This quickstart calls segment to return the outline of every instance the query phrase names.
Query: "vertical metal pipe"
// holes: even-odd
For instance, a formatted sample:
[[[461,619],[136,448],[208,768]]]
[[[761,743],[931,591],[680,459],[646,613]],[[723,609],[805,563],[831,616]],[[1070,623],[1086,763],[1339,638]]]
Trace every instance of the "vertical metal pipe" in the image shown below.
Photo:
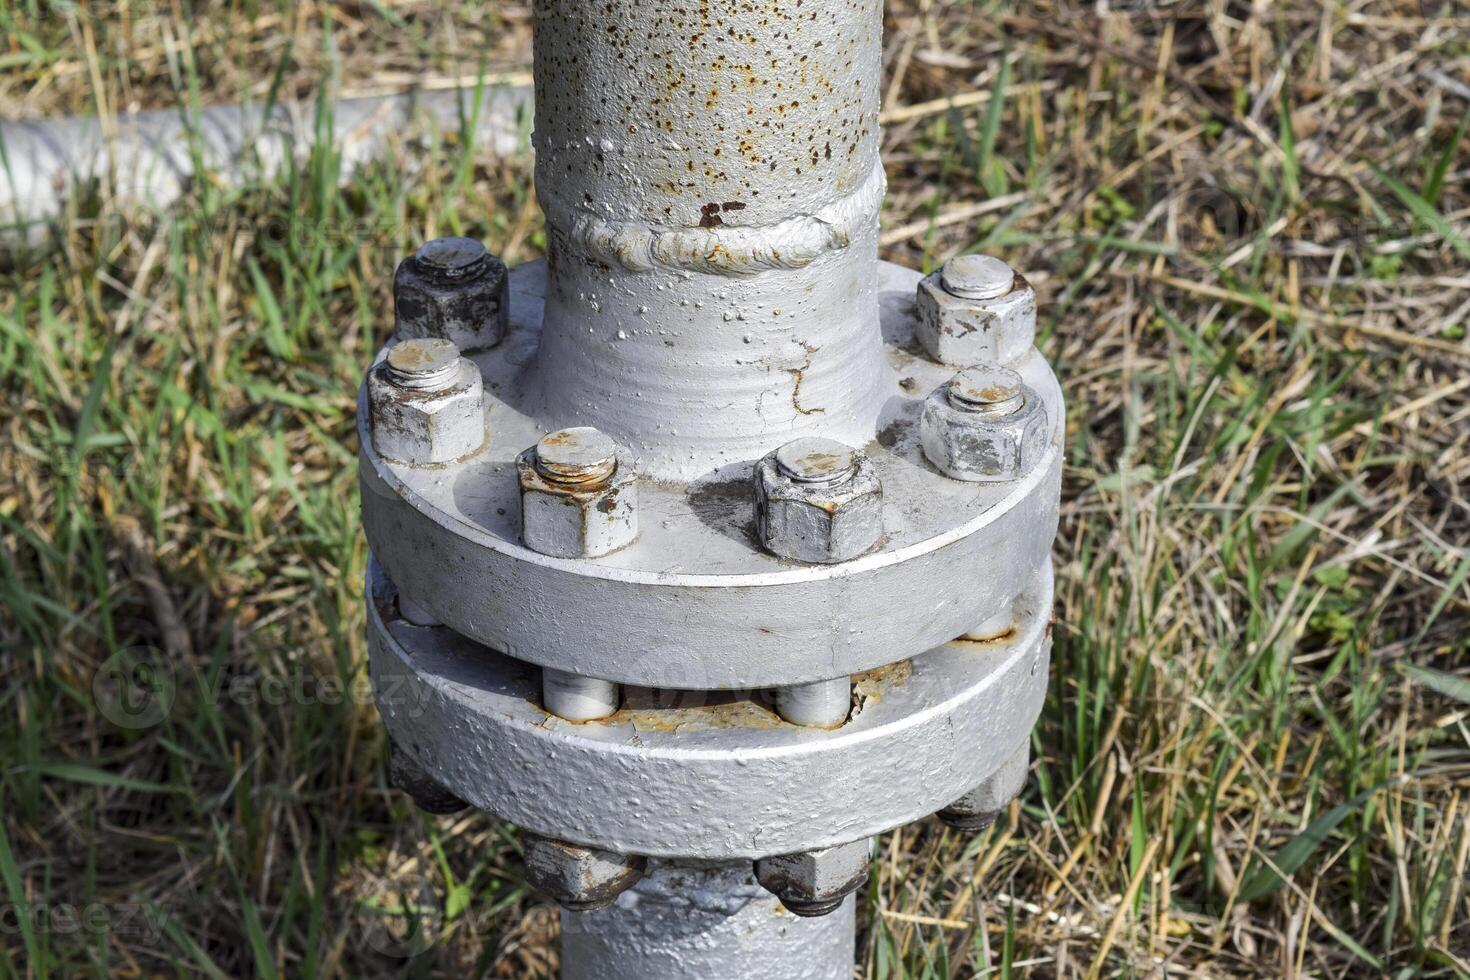
[[[687,481],[728,467],[742,468],[798,436],[823,437],[859,447],[870,442],[892,385],[877,313],[877,235],[884,180],[878,153],[882,0],[806,4],[595,3],[590,0],[534,0],[537,190],[548,224],[548,274],[540,345],[520,396],[525,409],[550,428],[594,424],[638,456],[648,477]],[[698,864],[660,862],[610,909],[563,915],[563,978],[837,979],[851,977],[855,926],[853,899],[823,918],[799,919],[756,883],[749,862]],[[847,715],[850,682],[842,678],[777,692],[782,715],[802,724],[839,724]],[[548,708],[558,677],[547,671]]]
[[[585,0],[535,0],[536,187],[551,230],[545,319],[531,402],[550,425],[592,420],[639,454],[651,475],[688,479],[729,463],[750,461],[793,436],[815,435],[863,446],[873,434],[887,370],[877,318],[877,222],[884,186],[878,151],[882,0],[826,4],[592,3]]]
[[[850,980],[855,939],[855,900],[850,896],[839,909],[821,918],[803,918],[793,915],[753,880],[749,862],[694,865],[657,862],[642,881],[620,896],[614,906],[597,912],[562,912],[562,980],[769,980]]]

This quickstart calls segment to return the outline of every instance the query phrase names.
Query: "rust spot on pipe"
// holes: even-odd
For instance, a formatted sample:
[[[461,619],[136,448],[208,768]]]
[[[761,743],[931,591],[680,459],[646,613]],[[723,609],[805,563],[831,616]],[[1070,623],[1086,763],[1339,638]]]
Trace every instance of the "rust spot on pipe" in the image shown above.
[[[805,415],[811,415],[824,413],[826,408],[804,408],[801,403],[801,389],[805,379],[805,372],[810,366],[812,356],[820,349],[804,342],[798,342],[807,355],[806,360],[798,367],[785,369],[793,376],[794,382],[791,398],[793,407],[798,414]]]

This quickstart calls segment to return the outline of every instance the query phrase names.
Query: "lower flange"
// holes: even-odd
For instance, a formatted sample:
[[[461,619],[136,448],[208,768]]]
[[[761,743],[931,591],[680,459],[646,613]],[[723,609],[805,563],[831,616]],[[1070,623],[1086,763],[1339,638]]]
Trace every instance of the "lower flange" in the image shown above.
[[[902,663],[855,677],[855,712],[844,726],[829,732],[786,724],[754,698],[681,691],[671,706],[645,692],[629,691],[624,709],[602,722],[570,723],[544,712],[539,704],[539,669],[490,650],[443,627],[416,627],[396,617],[395,589],[374,560],[368,573],[370,668],[380,711],[394,741],[455,795],[538,834],[619,853],[718,860],[764,857],[842,844],[888,830],[945,807],[998,768],[1028,739],[1043,703],[1049,665],[1052,576],[1049,563],[1016,602],[1016,627],[997,641],[952,641]]]

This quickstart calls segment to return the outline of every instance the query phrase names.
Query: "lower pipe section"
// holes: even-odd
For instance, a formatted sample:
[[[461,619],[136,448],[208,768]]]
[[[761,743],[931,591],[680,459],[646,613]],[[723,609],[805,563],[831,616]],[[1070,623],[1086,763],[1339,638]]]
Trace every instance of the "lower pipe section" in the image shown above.
[[[822,918],[801,918],[791,914],[754,880],[750,863],[694,863],[653,861],[645,878],[620,896],[612,907],[594,912],[562,912],[562,980],[762,980],[850,980],[855,947],[855,898],[849,897],[839,909]]]

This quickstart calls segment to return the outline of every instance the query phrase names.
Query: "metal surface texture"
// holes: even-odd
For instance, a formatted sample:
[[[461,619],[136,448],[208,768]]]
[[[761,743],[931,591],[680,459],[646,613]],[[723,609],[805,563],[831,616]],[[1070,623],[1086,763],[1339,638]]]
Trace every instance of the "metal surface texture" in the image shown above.
[[[369,667],[400,783],[424,805],[446,810],[465,801],[522,827],[527,881],[563,906],[563,978],[850,978],[856,913],[874,836],[933,813],[962,833],[986,827],[1026,783],[1031,734],[1047,691],[1064,423],[1062,388],[1035,346],[1036,297],[1024,277],[994,255],[961,255],[928,276],[878,260],[881,0],[779,4],[601,4],[580,0],[535,0],[536,189],[547,218],[547,259],[509,270],[470,239],[429,241],[399,267],[396,329],[359,395],[361,501],[368,543]]]

